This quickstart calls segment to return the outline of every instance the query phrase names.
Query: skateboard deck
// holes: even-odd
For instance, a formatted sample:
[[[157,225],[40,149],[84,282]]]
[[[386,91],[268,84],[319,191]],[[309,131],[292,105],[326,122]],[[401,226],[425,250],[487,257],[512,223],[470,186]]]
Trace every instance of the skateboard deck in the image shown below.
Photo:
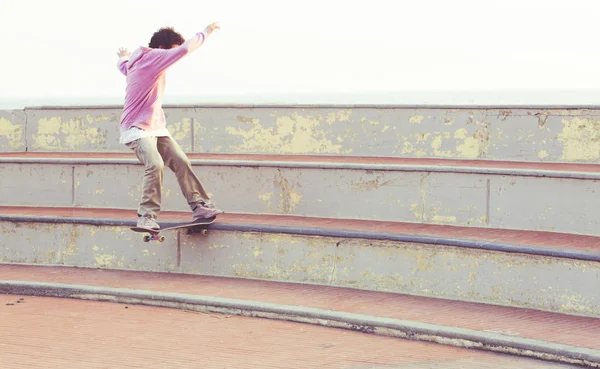
[[[165,231],[183,228],[188,228],[188,233],[200,233],[206,236],[207,232],[206,226],[213,223],[217,217],[213,217],[211,218],[205,219],[197,221],[181,223],[171,224],[170,226],[163,228],[161,225],[161,229],[157,230],[153,229],[137,227],[131,227],[130,229],[135,232],[142,233],[148,233],[143,238],[144,242],[148,242],[151,240],[156,240],[162,243],[165,239],[164,235],[163,237],[160,233]]]

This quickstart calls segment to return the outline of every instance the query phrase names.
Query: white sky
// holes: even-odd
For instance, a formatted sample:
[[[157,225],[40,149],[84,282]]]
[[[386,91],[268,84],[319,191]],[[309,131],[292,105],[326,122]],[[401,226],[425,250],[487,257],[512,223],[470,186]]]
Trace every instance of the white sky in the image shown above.
[[[596,0],[371,0],[367,1],[345,0],[219,0],[207,1],[175,0],[112,0],[94,1],[72,0],[0,0],[0,66],[3,72],[0,82],[0,99],[33,96],[123,96],[125,79],[116,69],[116,51],[121,45],[132,50],[148,43],[153,32],[162,26],[172,25],[187,38],[212,21],[219,21],[222,29],[214,33],[203,47],[176,65],[167,73],[167,94],[194,95],[210,93],[359,91],[502,89],[557,89],[596,88],[600,86],[600,49],[598,45],[600,1]]]

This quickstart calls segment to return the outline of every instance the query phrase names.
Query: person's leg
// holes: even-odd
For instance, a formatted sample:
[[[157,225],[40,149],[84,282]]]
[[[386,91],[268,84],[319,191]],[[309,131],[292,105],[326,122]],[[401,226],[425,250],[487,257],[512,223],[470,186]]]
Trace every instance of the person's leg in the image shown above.
[[[163,159],[165,166],[169,167],[174,173],[178,181],[181,191],[190,207],[194,213],[193,215],[194,219],[203,218],[210,218],[223,212],[217,209],[209,204],[209,197],[203,185],[194,172],[188,157],[183,151],[178,143],[171,137],[166,136],[164,137],[159,137],[157,147],[159,152]]]
[[[136,155],[139,160],[145,167],[142,186],[142,198],[139,206],[138,213],[139,219],[138,224],[142,223],[145,228],[158,228],[156,221],[160,213],[164,163],[157,147],[157,137],[144,137],[126,144]]]

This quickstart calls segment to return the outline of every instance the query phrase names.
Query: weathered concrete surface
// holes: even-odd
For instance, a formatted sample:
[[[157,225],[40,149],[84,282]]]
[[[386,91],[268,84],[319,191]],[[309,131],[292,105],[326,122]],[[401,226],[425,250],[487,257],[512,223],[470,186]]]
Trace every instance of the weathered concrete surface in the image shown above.
[[[595,235],[599,235],[600,221],[596,211],[600,206],[600,180],[496,175],[492,174],[335,169],[256,167],[229,165],[198,165],[194,168],[217,204],[227,212],[296,215],[335,218],[361,219],[550,231]],[[2,187],[1,206],[64,206],[136,209],[141,198],[142,166],[134,164],[45,164],[1,163],[0,167]],[[172,172],[166,169],[163,191],[163,210],[190,211]]]
[[[26,109],[27,117],[29,151],[97,151],[101,152],[124,151],[130,151],[123,145],[119,144],[119,138],[120,132],[119,125],[121,110],[114,108],[104,109],[65,109],[61,110],[47,109]],[[191,124],[189,118],[184,118],[180,121],[169,120],[168,128],[173,136],[186,151],[191,151]]]
[[[0,252],[0,263],[27,263],[158,271],[175,271],[184,273],[313,283],[489,303],[600,317],[600,294],[596,291],[600,278],[600,263],[596,262],[444,246],[377,240],[230,231],[210,231],[208,235],[187,235],[184,231],[166,233],[168,240],[164,243],[143,243],[140,235],[131,232],[125,227],[106,227],[66,224],[52,225],[25,223],[1,222],[0,230],[3,240]]]
[[[73,109],[57,110],[27,109],[28,139],[28,151],[77,151],[91,149],[98,151],[108,151],[118,143],[118,124],[120,113],[120,109],[84,110]]]
[[[521,255],[442,246],[369,240],[252,233],[224,233],[207,238],[207,244],[193,236],[182,235],[182,268],[184,273],[247,277],[274,280],[287,280],[410,294],[533,308],[560,312],[593,315],[600,313],[596,305],[600,300],[596,285],[599,281],[600,263]]]
[[[590,181],[562,178],[544,178],[497,176],[490,179],[490,226],[496,228],[507,228],[518,229],[525,224],[530,229],[600,235],[600,228],[600,181]]]
[[[0,262],[4,262],[49,265],[57,264],[61,265],[155,271],[176,271],[178,262],[177,255],[177,233],[165,233],[166,239],[164,243],[149,242],[145,244],[142,240],[143,234],[130,231],[127,227],[99,226],[68,224],[28,223],[19,223],[3,222],[0,226],[0,235],[3,239],[0,243]]]
[[[10,204],[28,206],[28,205],[37,206],[45,205],[52,206],[63,206],[71,204],[73,200],[73,167],[68,165],[52,166],[54,165],[47,166],[35,164],[26,166],[7,164],[0,164],[0,201],[6,205]]]
[[[520,109],[372,107],[233,107],[222,106],[218,107],[165,108],[170,131],[187,152],[231,153],[325,154],[367,156],[422,157],[532,161],[585,162],[598,163],[600,158],[600,109]],[[28,151],[128,151],[118,143],[120,108],[99,109],[27,109]],[[3,122],[1,132],[15,129]]]
[[[25,135],[26,125],[25,111],[13,110],[0,110],[0,152],[18,152],[25,151],[26,147]]]

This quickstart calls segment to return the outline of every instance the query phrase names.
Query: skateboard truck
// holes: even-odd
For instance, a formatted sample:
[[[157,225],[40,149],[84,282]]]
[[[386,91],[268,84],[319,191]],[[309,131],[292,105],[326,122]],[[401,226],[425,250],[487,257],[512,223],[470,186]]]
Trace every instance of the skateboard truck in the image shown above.
[[[147,235],[145,235],[143,236],[143,240],[144,242],[148,242],[152,240],[155,240],[162,243],[163,242],[165,241],[165,236],[159,235],[159,233],[151,233]]]
[[[147,233],[147,234],[143,236],[143,241],[146,242],[153,240],[163,243],[165,240],[165,236],[161,235],[160,233],[168,230],[172,230],[182,228],[187,228],[187,233],[190,234],[195,233],[199,233],[203,235],[207,235],[208,231],[206,228],[206,226],[214,222],[216,217],[206,219],[198,220],[193,222],[185,223],[180,223],[172,225],[168,227],[157,230],[153,229],[133,227],[130,229],[136,232]]]
[[[162,243],[163,242],[165,241],[165,236],[160,235],[160,232],[149,232],[149,234],[145,235],[144,234],[143,240],[144,242],[148,242],[152,240],[154,240]],[[205,227],[199,228],[204,224],[197,224],[190,226],[187,230],[187,234],[192,234],[199,233],[205,236],[208,234],[208,229],[204,228]],[[166,228],[168,229],[164,229],[164,230],[168,230],[172,228]]]

